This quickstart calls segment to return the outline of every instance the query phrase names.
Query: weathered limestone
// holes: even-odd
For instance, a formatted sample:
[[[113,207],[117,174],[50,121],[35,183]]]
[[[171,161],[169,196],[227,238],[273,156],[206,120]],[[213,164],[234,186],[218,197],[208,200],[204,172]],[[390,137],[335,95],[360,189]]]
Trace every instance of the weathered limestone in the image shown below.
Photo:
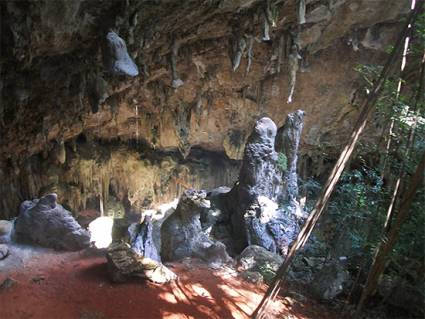
[[[129,226],[130,242],[131,248],[137,253],[145,258],[149,258],[156,261],[161,262],[161,259],[157,249],[154,243],[153,234],[153,223],[150,215],[146,215],[143,222],[140,224],[133,224]]]
[[[115,32],[111,31],[106,35],[106,42],[104,46],[103,51],[104,64],[106,69],[113,74],[118,75],[125,75],[133,77],[137,76],[139,74],[137,66],[128,54],[126,45],[123,39],[118,36]]]
[[[287,162],[287,170],[284,172],[283,177],[284,187],[281,194],[283,200],[287,201],[292,205],[297,206],[298,188],[297,165],[299,145],[300,143],[303,126],[304,116],[304,111],[298,109],[297,111],[289,114],[284,125],[278,130],[276,142],[276,151],[284,154]]]
[[[176,275],[166,267],[159,262],[152,259],[141,256],[137,253],[128,245],[124,243],[112,243],[109,247],[107,253],[108,271],[113,282],[124,282],[133,277],[137,277],[144,278],[156,283],[165,283],[177,279]]]
[[[209,203],[206,199],[206,192],[202,191],[188,190],[183,194],[175,211],[163,223],[161,229],[161,256],[164,261],[180,260],[186,257],[196,257],[215,265],[228,262],[231,260],[226,251],[226,247],[220,242],[210,239],[202,230],[200,218],[201,210],[210,207]]]
[[[31,201],[25,201],[21,204],[20,213],[15,222],[15,235],[17,240],[22,241],[29,242],[43,246],[63,250],[79,250],[89,246],[90,238],[89,233],[80,226],[73,217],[70,212],[57,203],[57,195],[53,193]]]

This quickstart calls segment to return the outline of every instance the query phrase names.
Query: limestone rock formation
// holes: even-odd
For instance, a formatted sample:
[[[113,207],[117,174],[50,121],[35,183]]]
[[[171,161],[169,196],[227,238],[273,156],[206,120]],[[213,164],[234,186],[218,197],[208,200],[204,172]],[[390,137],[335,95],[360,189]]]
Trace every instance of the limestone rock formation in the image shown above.
[[[285,124],[278,130],[276,142],[276,151],[285,155],[286,163],[286,169],[283,177],[284,187],[281,192],[282,196],[282,200],[289,202],[293,206],[298,206],[297,196],[298,198],[298,177],[297,172],[298,154],[304,120],[304,111],[298,110],[295,112],[288,114]]]
[[[115,32],[111,31],[106,35],[106,42],[103,54],[104,62],[106,69],[113,74],[118,75],[125,75],[133,77],[139,74],[137,66],[128,54],[127,47],[123,39],[118,36]]]
[[[9,242],[10,242],[12,230],[13,228],[13,222],[5,220],[0,220],[0,244],[5,244]]]
[[[226,251],[226,247],[220,242],[210,239],[202,230],[200,219],[201,210],[211,207],[209,203],[206,199],[206,191],[187,190],[183,194],[175,211],[163,223],[161,229],[161,256],[164,261],[168,261],[179,260],[186,257],[196,257],[215,265],[232,261]]]
[[[80,226],[73,217],[70,212],[57,203],[57,195],[53,193],[30,201],[25,201],[21,204],[20,213],[15,222],[15,235],[17,240],[33,243],[42,246],[62,250],[79,250],[88,247],[90,242],[90,234]]]
[[[6,258],[9,254],[9,250],[7,245],[5,244],[0,244],[0,260],[2,260]]]
[[[259,245],[276,253],[277,248],[271,233],[267,228],[266,223],[271,218],[270,214],[274,215],[278,205],[272,204],[276,196],[276,190],[280,187],[281,181],[276,167],[276,163],[278,156],[274,147],[277,129],[275,124],[270,118],[263,118],[258,120],[248,140],[245,148],[242,166],[240,172],[238,184],[228,194],[228,207],[231,218],[232,232],[236,252],[240,251],[248,245]],[[259,201],[261,196],[262,203]]]
[[[153,223],[151,220],[151,216],[146,215],[142,223],[141,224],[135,223],[131,225],[128,230],[130,235],[130,244],[132,249],[137,253],[145,258],[149,258],[158,262],[161,262],[161,259],[154,242],[153,235]]]
[[[287,114],[302,106],[307,114],[300,149],[304,161],[313,162],[308,167],[309,175],[320,175],[324,169],[322,165],[324,150],[331,161],[346,139],[358,111],[351,96],[363,88],[362,78],[354,69],[358,64],[371,63],[381,64],[385,57],[385,50],[393,41],[399,27],[400,18],[409,10],[409,0],[348,1],[307,2],[306,21],[299,33],[290,35],[297,23],[296,9],[293,1],[274,1],[273,13],[277,18],[275,26],[268,22],[270,42],[260,42],[264,17],[264,1],[161,1],[2,1],[0,5],[2,51],[0,55],[0,177],[7,182],[0,186],[0,218],[15,218],[21,198],[33,198],[50,186],[61,187],[60,198],[69,199],[69,206],[74,212],[85,209],[86,196],[98,195],[98,186],[102,181],[98,174],[106,171],[117,156],[106,162],[94,149],[99,148],[102,154],[108,154],[111,143],[127,145],[135,154],[150,148],[155,158],[169,156],[174,163],[196,148],[208,156],[213,153],[222,160],[232,159],[241,160],[243,148],[253,124],[261,116],[269,116],[280,128]],[[277,47],[289,47],[294,40],[300,44],[302,52],[309,52],[309,71],[297,75],[297,95],[292,105],[282,105],[288,94],[288,66],[275,51]],[[150,199],[166,201],[168,196],[176,197],[174,181],[167,175],[159,178],[138,193],[140,181],[121,179],[121,190],[125,189],[140,202],[151,204]],[[237,37],[247,41],[237,72],[233,72],[230,50]],[[81,163],[73,147],[84,138],[92,142],[94,151],[86,153],[84,159],[93,163]],[[54,166],[41,164],[39,159],[47,155],[56,143],[60,143],[61,153]],[[233,180],[224,175],[195,188],[209,189],[223,185],[232,186]],[[86,183],[89,173],[82,176],[75,172],[76,161],[95,169],[93,183]],[[175,61],[175,73],[184,84],[175,90],[170,82],[170,55]],[[365,136],[365,143],[381,135],[381,126],[371,126]],[[353,32],[357,34],[359,50],[355,51],[346,42]],[[271,74],[269,62],[279,61],[280,72]],[[177,38],[179,46],[178,57],[173,53],[172,38]],[[189,171],[187,180],[199,180],[199,172]],[[133,75],[139,72],[141,76],[111,76],[109,71]],[[125,169],[136,176],[139,164]],[[144,154],[137,158],[140,165],[148,159]],[[155,183],[162,189],[153,192]],[[104,31],[113,30],[108,36]]]
[[[227,204],[222,208],[230,217],[231,221],[234,251],[238,253],[249,245],[258,245],[274,253],[280,253],[285,255],[290,244],[295,238],[299,230],[299,217],[302,216],[297,198],[298,194],[297,157],[298,148],[302,129],[304,112],[300,110],[289,114],[286,123],[279,131],[279,139],[274,140],[278,131],[273,121],[268,118],[261,118],[256,124],[246,144],[242,165],[238,182],[229,193],[225,194]],[[281,154],[284,156],[285,164],[279,163]],[[275,143],[280,153],[275,150]]]
[[[124,243],[112,243],[109,247],[107,253],[108,271],[113,282],[123,282],[134,277],[139,277],[144,278],[156,283],[165,283],[177,279],[176,275],[166,267],[159,262],[139,255],[128,245]]]

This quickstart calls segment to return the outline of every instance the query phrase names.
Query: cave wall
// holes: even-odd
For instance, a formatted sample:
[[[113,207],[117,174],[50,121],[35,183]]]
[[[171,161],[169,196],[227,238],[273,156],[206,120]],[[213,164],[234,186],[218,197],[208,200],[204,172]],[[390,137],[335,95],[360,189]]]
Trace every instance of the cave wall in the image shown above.
[[[308,51],[308,67],[298,74],[293,104],[286,103],[289,91],[288,63],[286,59],[276,68],[276,54],[281,36],[293,33],[296,25],[296,4],[294,0],[272,1],[278,13],[277,24],[270,31],[271,41],[261,42],[262,9],[265,2],[257,0],[153,1],[48,0],[42,1],[4,1],[0,3],[1,24],[0,71],[0,172],[4,182],[1,187],[0,217],[16,215],[16,202],[39,194],[52,183],[40,181],[49,178],[64,186],[59,201],[67,202],[73,210],[83,209],[87,194],[103,193],[110,182],[101,176],[108,175],[119,178],[130,195],[140,187],[142,194],[134,202],[167,200],[180,192],[175,189],[166,191],[160,197],[152,189],[155,182],[161,190],[167,187],[161,180],[167,170],[161,163],[148,164],[138,148],[126,145],[142,143],[150,153],[169,154],[161,159],[180,173],[172,173],[186,182],[209,188],[234,183],[233,167],[219,172],[213,164],[203,173],[193,170],[183,174],[182,163],[194,147],[204,160],[211,154],[217,154],[228,168],[235,164],[230,159],[241,160],[245,142],[256,120],[261,116],[268,116],[281,126],[288,113],[301,108],[306,114],[300,153],[316,162],[335,157],[348,135],[358,112],[363,92],[361,79],[354,69],[358,63],[381,63],[386,55],[385,50],[395,38],[400,18],[409,10],[409,0],[313,0],[307,1],[306,23],[298,27],[299,44],[304,53]],[[101,49],[106,33],[111,28],[126,41],[129,52],[139,68],[139,76],[133,78],[110,75],[103,67]],[[232,66],[235,43],[243,36],[254,36],[252,67],[246,72],[248,59],[245,51],[239,68],[233,73]],[[177,71],[184,84],[176,89],[171,86],[170,57],[172,44],[177,41],[180,47],[177,59]],[[69,156],[64,164],[52,164],[51,158],[57,146],[65,142],[68,154],[77,154],[78,161]],[[81,134],[94,143],[83,160],[74,146]],[[379,126],[371,125],[365,140],[373,140],[380,131]],[[110,155],[108,160],[96,159],[99,148]],[[359,41],[359,50],[355,51],[349,43],[354,36]],[[116,143],[125,145],[123,150],[110,149]],[[81,190],[74,196],[73,186]]]

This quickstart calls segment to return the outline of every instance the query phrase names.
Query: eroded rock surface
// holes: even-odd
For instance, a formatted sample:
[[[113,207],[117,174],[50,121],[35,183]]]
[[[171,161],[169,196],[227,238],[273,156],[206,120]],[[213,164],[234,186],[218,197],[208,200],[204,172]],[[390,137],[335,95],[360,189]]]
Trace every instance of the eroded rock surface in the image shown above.
[[[151,218],[148,214],[140,225],[136,223],[131,225],[128,230],[130,235],[130,243],[131,247],[134,251],[140,255],[151,259],[156,261],[161,262],[161,259],[154,242],[153,235],[153,224]]]
[[[4,220],[0,220],[0,244],[5,244],[11,241],[11,235],[13,227],[13,222],[11,221]]]
[[[15,222],[15,235],[17,240],[33,243],[41,246],[64,250],[79,250],[88,247],[90,242],[90,236],[88,232],[81,227],[73,217],[70,212],[57,203],[57,194],[50,194],[31,201],[25,201],[21,204],[20,213]]]
[[[210,207],[210,203],[206,199],[207,195],[205,191],[186,190],[182,196],[176,209],[163,223],[161,229],[161,256],[164,261],[169,261],[180,260],[186,257],[196,257],[214,265],[230,262],[231,260],[226,251],[226,247],[223,243],[210,239],[202,230],[200,215],[202,210]]]
[[[113,282],[124,282],[133,277],[137,277],[144,278],[156,283],[165,283],[177,279],[177,276],[160,262],[142,256],[137,253],[128,245],[124,243],[114,243],[109,246],[107,253],[108,271]]]

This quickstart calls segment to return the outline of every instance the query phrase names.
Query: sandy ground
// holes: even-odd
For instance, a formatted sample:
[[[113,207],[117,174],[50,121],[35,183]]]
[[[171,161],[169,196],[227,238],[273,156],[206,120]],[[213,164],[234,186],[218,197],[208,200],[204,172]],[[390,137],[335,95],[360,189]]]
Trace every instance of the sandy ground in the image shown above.
[[[244,281],[230,268],[214,270],[194,259],[168,265],[179,277],[178,281],[164,285],[156,285],[139,279],[123,284],[112,284],[107,277],[106,261],[102,252],[91,250],[69,253],[61,253],[46,249],[12,245],[10,257],[0,262],[0,284],[7,278],[12,278],[17,282],[7,289],[0,289],[0,318],[51,318],[60,319],[69,318],[90,319],[113,318],[248,318],[261,299],[266,286],[258,286]],[[273,317],[293,319],[322,318],[333,318],[330,314],[313,301],[304,298],[300,301],[288,297],[274,303],[272,311]]]

